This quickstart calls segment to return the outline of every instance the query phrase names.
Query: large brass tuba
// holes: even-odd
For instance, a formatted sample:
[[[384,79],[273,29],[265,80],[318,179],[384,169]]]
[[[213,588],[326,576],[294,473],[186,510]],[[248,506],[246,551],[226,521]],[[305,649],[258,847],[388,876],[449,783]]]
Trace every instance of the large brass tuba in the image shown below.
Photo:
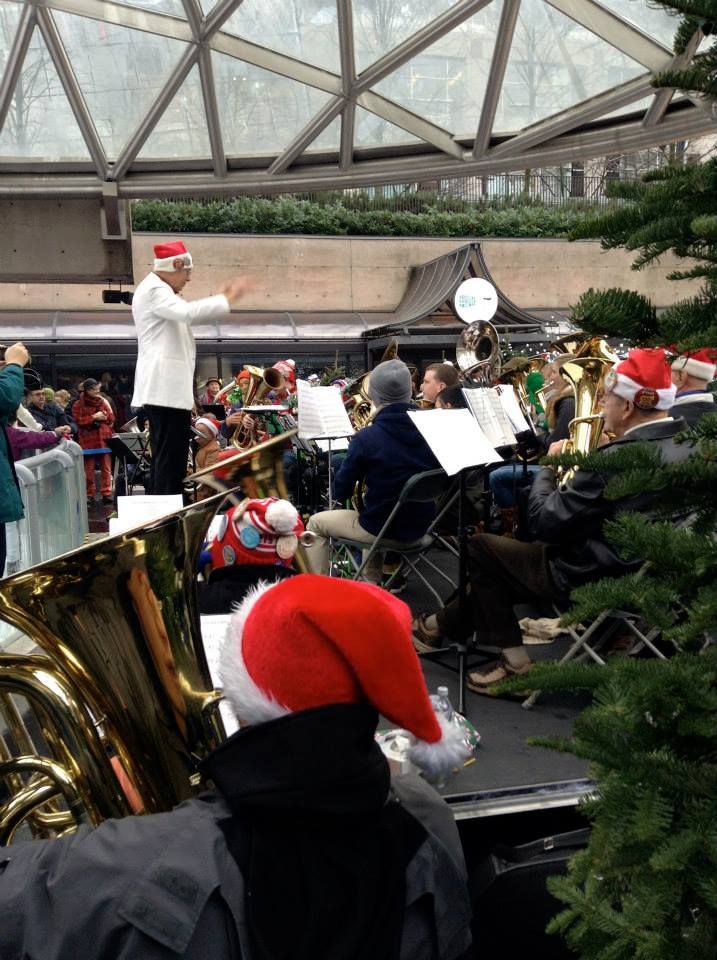
[[[547,363],[541,354],[529,357],[513,357],[504,365],[499,379],[500,383],[509,385],[513,387],[521,409],[526,419],[531,420],[531,406],[528,395],[527,386],[527,377],[532,372],[540,372]],[[536,396],[541,407],[545,409],[546,403],[544,387],[536,391]]]
[[[287,383],[280,371],[272,367],[262,368],[248,365],[242,368],[250,374],[249,384],[243,399],[243,407],[260,404],[270,391],[283,389]],[[255,414],[245,413],[237,425],[230,439],[231,445],[240,450],[248,450],[257,445],[260,425]]]
[[[591,337],[581,341],[576,358],[563,363],[560,369],[561,374],[572,386],[575,397],[575,418],[569,423],[570,436],[565,445],[564,453],[587,453],[596,448],[603,429],[603,418],[599,408],[605,377],[608,371],[619,358],[610,349],[606,341],[598,337]],[[574,468],[561,474],[561,482],[566,483],[574,474]]]
[[[485,321],[479,321],[467,325],[459,335],[456,346],[456,364],[462,373],[464,380],[472,380],[482,385],[489,385],[501,375],[501,357],[498,334],[492,323]]]
[[[365,372],[358,377],[347,387],[345,405],[352,425],[357,431],[369,425],[373,415],[373,405],[368,392],[370,372]],[[379,363],[393,359],[398,359],[398,339],[394,337],[389,342],[380,359]]]
[[[40,647],[42,656],[0,655],[0,845],[8,842],[24,821],[35,835],[56,835],[81,822],[93,823],[139,811],[154,812],[169,809],[200,787],[199,763],[225,736],[217,708],[221,693],[213,688],[203,647],[194,584],[199,551],[210,520],[227,495],[222,493],[130,531],[97,541],[0,582],[0,618],[18,627]],[[281,459],[284,435],[220,465],[248,496],[285,496]]]

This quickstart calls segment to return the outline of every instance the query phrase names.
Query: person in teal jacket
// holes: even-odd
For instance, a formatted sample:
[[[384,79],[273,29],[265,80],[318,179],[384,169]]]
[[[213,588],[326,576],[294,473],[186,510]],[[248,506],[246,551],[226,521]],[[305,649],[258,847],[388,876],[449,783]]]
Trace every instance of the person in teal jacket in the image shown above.
[[[18,342],[6,349],[3,366],[0,370],[0,578],[4,573],[6,554],[6,523],[15,521],[23,517],[23,506],[8,438],[4,428],[16,419],[16,412],[22,401],[24,389],[23,370],[29,359],[28,351],[23,344]]]

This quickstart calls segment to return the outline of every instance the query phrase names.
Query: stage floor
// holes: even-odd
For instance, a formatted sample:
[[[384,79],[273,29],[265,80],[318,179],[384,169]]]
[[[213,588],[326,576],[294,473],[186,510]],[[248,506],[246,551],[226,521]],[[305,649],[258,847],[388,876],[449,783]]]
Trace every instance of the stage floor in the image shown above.
[[[585,762],[571,755],[527,744],[528,738],[535,736],[570,736],[575,719],[587,703],[584,695],[542,695],[529,711],[521,706],[521,699],[488,697],[466,691],[466,715],[482,736],[475,761],[453,777],[441,791],[460,817],[487,816],[496,813],[574,804],[588,789],[588,770]],[[458,673],[437,662],[422,660],[423,668],[429,690],[433,693],[439,685],[448,686],[453,706],[458,705]],[[411,576],[401,598],[409,604],[413,614],[436,610],[436,601],[418,579]],[[567,649],[567,641],[559,639],[550,644],[531,646],[528,651],[534,660],[558,659]],[[457,580],[457,561],[448,551],[432,551],[431,557],[444,571]],[[428,578],[445,598],[451,590],[436,574]],[[444,659],[449,665],[456,662],[455,656],[447,653]],[[538,615],[542,612],[526,610],[520,613]]]

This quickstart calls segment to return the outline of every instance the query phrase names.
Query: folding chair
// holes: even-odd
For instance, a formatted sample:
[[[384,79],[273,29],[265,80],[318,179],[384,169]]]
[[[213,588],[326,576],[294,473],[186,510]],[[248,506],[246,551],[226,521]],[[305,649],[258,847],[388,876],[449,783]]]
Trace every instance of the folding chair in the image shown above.
[[[632,635],[633,639],[630,645],[624,652],[626,656],[633,656],[647,648],[656,658],[666,660],[666,656],[655,644],[661,633],[660,628],[643,626],[642,618],[635,612],[613,608],[602,612],[586,627],[570,625],[566,628],[573,642],[565,654],[557,662],[561,664],[572,660],[581,661],[589,658],[602,667],[607,663],[600,652],[620,628],[627,628]],[[536,701],[541,691],[535,689],[521,704],[523,708],[530,709]],[[640,578],[650,565],[645,562],[636,575]],[[552,605],[557,617],[561,616],[563,612],[557,604]]]
[[[439,515],[421,538],[410,542],[400,541],[388,538],[386,534],[398,512],[405,504],[436,502],[442,495],[446,495],[451,481],[441,468],[416,474],[407,480],[382,528],[371,545],[346,538],[332,538],[332,544],[345,556],[350,557],[354,567],[351,579],[357,580],[364,579],[363,575],[367,565],[376,553],[390,550],[400,556],[401,566],[392,576],[391,580],[405,565],[416,575],[442,606],[443,599],[419,568],[419,563],[425,564],[454,588],[454,581],[432,561],[426,555],[438,539],[437,520],[451,507],[452,499],[448,496],[439,511]],[[360,564],[352,558],[355,552],[364,552]]]

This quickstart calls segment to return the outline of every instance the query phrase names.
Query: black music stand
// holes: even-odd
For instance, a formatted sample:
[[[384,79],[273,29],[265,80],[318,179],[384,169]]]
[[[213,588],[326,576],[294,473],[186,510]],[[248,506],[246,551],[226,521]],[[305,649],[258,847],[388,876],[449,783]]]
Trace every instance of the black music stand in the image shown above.
[[[107,444],[115,459],[115,468],[113,482],[116,490],[119,473],[119,465],[122,464],[122,472],[126,494],[131,495],[141,473],[149,472],[149,433],[130,432],[121,434],[116,434],[109,438]],[[128,468],[133,467],[131,481]]]
[[[466,409],[408,413],[443,468],[449,476],[457,475],[459,483],[458,510],[459,573],[458,592],[459,614],[462,622],[466,622],[468,611],[468,529],[466,507],[467,476],[471,472],[502,460],[485,436],[471,413]],[[458,713],[465,713],[465,688],[469,657],[469,641],[464,641],[418,655],[424,659],[435,660],[459,673],[459,694]],[[457,668],[444,660],[448,653],[457,653]]]
[[[467,521],[466,501],[467,477],[476,471],[477,467],[467,467],[458,473],[458,527],[457,531],[459,568],[457,592],[460,622],[465,623],[468,617],[468,542],[470,525]],[[470,638],[460,641],[454,641],[444,647],[418,654],[419,659],[434,661],[451,670],[458,673],[459,683],[459,698],[457,708],[459,713],[465,715],[466,680],[470,667],[476,664],[485,662],[487,658],[479,655],[472,662],[470,650],[471,642]],[[446,656],[456,655],[457,664],[450,662]]]

